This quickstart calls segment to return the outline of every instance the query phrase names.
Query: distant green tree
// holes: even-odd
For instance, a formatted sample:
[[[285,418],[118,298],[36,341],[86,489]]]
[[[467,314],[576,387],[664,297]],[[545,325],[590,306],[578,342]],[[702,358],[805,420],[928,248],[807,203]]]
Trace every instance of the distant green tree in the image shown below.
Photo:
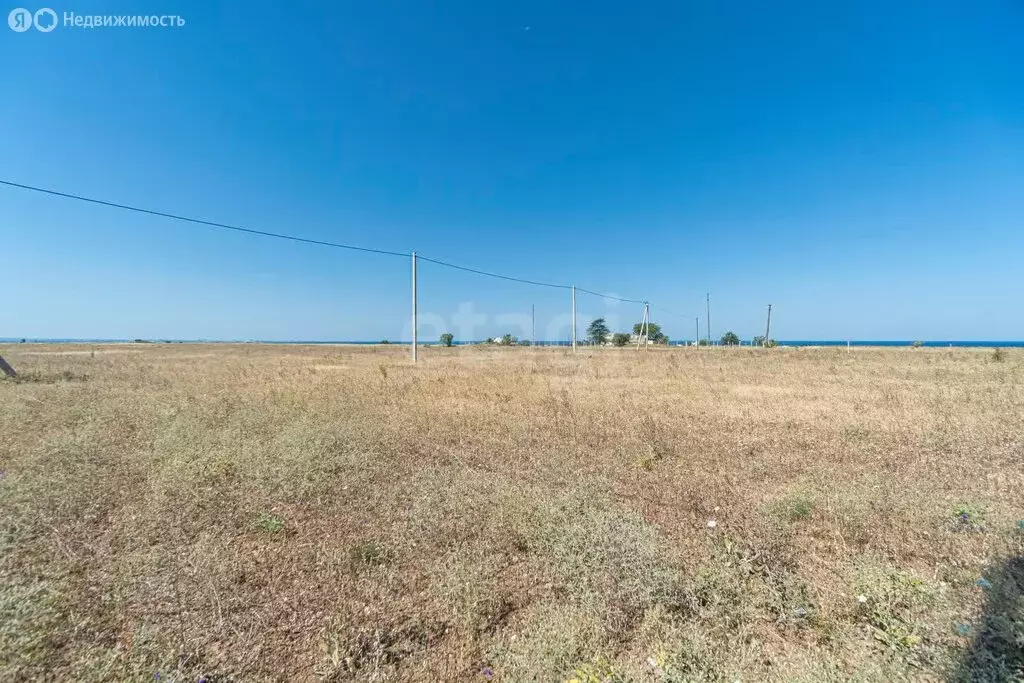
[[[767,348],[774,348],[778,345],[777,344],[776,340],[772,339],[768,339],[763,345]]]
[[[617,347],[623,347],[630,343],[631,336],[627,333],[618,332],[613,334],[612,339],[612,344]]]
[[[731,331],[727,331],[721,338],[720,343],[726,346],[739,345],[740,341],[739,337],[735,333]]]
[[[507,346],[516,345],[518,342],[518,338],[508,333],[507,333],[501,337],[498,343],[501,345]]]
[[[449,333],[444,333],[440,335],[440,342],[446,347],[452,347],[454,338],[453,334]]]
[[[919,340],[912,342],[911,346],[913,347],[911,348],[920,348],[924,346],[924,342]]]
[[[709,345],[709,342],[707,338],[702,338],[698,340],[697,345],[700,346],[705,346]]]
[[[660,326],[650,321],[647,325],[647,336],[650,341],[654,343],[658,343],[667,344],[669,340],[667,336],[661,330]],[[643,334],[644,324],[642,323],[636,323],[633,327],[633,334],[639,337]]]
[[[758,346],[763,346],[765,341],[765,337],[763,335],[759,335],[754,337],[752,341],[753,345]]]
[[[587,337],[591,344],[602,345],[610,333],[609,329],[604,318],[598,318],[591,322],[587,329]]]

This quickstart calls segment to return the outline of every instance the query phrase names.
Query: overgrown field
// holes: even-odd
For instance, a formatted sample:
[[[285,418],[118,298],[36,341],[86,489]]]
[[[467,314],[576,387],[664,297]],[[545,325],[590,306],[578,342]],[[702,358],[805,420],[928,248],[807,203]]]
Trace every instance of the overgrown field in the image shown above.
[[[567,351],[556,349],[427,348],[414,368],[401,348],[127,344],[97,347],[12,345],[0,349],[22,376],[0,381],[0,681],[567,681],[1024,681],[1024,353],[941,349],[687,349]]]

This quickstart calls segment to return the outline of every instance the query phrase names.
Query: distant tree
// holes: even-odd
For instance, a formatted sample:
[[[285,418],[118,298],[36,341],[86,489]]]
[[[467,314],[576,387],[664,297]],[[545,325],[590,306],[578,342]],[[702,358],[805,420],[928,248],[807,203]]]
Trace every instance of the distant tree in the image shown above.
[[[531,346],[532,342],[529,340],[524,339],[518,341],[518,345],[521,346]]]
[[[598,318],[591,322],[587,329],[587,338],[592,344],[601,345],[605,343],[606,339],[610,333],[609,329],[604,318]]]
[[[698,340],[697,345],[700,346],[706,346],[710,343],[709,342],[707,338],[702,338]]]
[[[726,346],[739,345],[740,341],[739,337],[735,333],[731,331],[727,331],[721,338],[720,343]]]
[[[763,345],[767,348],[774,348],[778,345],[777,344],[776,340],[772,339],[768,339]]]
[[[647,325],[647,336],[650,341],[654,343],[660,343],[667,344],[669,340],[667,336],[661,330],[659,325],[650,321]],[[633,327],[633,334],[639,337],[643,335],[644,325],[641,321],[641,323],[636,323]]]
[[[924,346],[924,342],[919,340],[912,342],[911,346],[913,347],[911,348],[920,348]]]
[[[627,333],[618,332],[612,335],[612,344],[617,347],[623,347],[630,343],[631,336]]]
[[[385,339],[384,339],[379,343],[383,345],[387,345],[391,343],[389,340]]]
[[[763,335],[759,335],[754,337],[752,341],[753,345],[758,346],[763,346],[765,341],[765,337]]]
[[[504,334],[498,342],[500,345],[509,346],[516,345],[518,342],[518,338],[508,333]]]
[[[451,347],[453,344],[454,336],[450,333],[444,333],[440,335],[440,342],[446,347]]]

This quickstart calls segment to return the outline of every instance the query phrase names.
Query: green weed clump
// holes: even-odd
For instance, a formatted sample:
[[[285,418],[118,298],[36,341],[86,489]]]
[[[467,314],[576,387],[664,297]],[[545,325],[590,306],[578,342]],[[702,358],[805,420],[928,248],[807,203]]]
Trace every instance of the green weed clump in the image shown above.
[[[258,515],[254,521],[254,526],[263,531],[270,533],[279,533],[285,529],[285,524],[283,519],[275,514],[264,512]]]
[[[976,505],[966,503],[962,503],[953,508],[950,524],[955,531],[979,532],[985,530],[986,511],[983,507]]]
[[[814,508],[814,503],[811,497],[805,494],[799,494],[787,497],[777,502],[774,507],[776,514],[782,518],[790,522],[797,522],[809,520],[813,516]]]
[[[920,664],[920,647],[929,632],[929,626],[926,622],[927,611],[937,598],[936,589],[922,579],[911,574],[866,560],[860,568],[856,589],[860,596],[858,606],[860,617],[870,630],[871,636],[881,648],[891,654]]]
[[[374,540],[364,540],[354,545],[350,550],[350,555],[354,563],[358,565],[366,565],[371,566],[388,564],[392,560],[391,553],[380,543]]]

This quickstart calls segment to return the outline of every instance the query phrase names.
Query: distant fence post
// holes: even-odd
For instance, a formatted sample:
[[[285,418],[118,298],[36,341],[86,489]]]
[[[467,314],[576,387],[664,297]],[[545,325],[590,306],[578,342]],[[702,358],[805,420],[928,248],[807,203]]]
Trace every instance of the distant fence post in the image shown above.
[[[0,355],[0,369],[9,377],[14,378],[17,374],[13,368]]]

